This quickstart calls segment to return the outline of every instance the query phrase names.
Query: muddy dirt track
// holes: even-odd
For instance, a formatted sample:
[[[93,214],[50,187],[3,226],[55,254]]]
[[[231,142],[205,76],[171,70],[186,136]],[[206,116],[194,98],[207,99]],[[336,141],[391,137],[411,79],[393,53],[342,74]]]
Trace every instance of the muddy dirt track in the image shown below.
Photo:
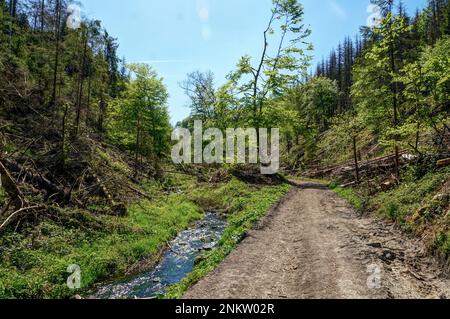
[[[239,299],[244,298],[267,299],[340,298],[450,298],[450,281],[448,271],[438,266],[437,262],[427,254],[423,245],[417,240],[408,239],[390,223],[369,217],[359,217],[347,203],[323,186],[309,183],[299,183],[266,218],[248,236],[230,256],[212,273],[198,283],[187,292],[185,298],[203,299],[212,298]]]

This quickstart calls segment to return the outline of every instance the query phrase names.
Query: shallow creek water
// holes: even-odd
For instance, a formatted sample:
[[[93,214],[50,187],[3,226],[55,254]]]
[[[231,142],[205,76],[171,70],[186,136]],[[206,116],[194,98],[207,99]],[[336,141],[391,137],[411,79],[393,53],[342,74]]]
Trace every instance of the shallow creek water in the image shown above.
[[[213,213],[207,213],[204,219],[195,223],[193,227],[180,233],[173,241],[169,243],[169,248],[164,252],[160,261],[156,266],[148,271],[127,279],[108,284],[99,288],[92,298],[101,299],[151,298],[164,294],[168,286],[178,283],[189,273],[193,270],[195,259],[205,251],[213,249],[223,234],[227,224],[224,219]]]

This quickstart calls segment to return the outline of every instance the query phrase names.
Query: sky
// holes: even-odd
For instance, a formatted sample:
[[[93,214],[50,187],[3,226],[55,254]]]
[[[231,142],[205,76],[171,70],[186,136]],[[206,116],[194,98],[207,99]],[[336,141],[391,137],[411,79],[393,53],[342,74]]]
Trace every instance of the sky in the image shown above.
[[[234,69],[241,56],[248,54],[253,57],[260,56],[263,44],[262,33],[270,18],[272,0],[94,0],[82,0],[82,15],[92,19],[101,20],[103,25],[113,37],[117,38],[119,45],[119,55],[126,58],[126,62],[141,62],[150,64],[164,80],[170,94],[169,107],[172,125],[189,116],[189,102],[179,84],[185,79],[187,74],[194,71],[211,71],[215,74],[216,86],[224,84],[226,75]],[[371,0],[300,0],[304,7],[304,22],[313,30],[309,40],[314,46],[312,66],[316,63],[348,35],[355,36],[361,25],[365,25],[372,14],[368,8]],[[418,8],[423,8],[427,0],[404,0],[408,11],[412,14]]]

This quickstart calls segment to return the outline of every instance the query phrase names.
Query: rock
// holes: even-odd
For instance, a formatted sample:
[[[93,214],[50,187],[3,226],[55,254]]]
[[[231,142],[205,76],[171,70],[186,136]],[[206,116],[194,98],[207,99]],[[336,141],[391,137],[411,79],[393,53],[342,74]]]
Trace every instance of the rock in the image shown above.
[[[383,251],[383,252],[379,258],[384,261],[389,263],[395,260],[396,258],[396,254],[391,251],[387,250]]]
[[[382,248],[382,244],[377,242],[378,243],[369,243],[368,246],[375,248]]]

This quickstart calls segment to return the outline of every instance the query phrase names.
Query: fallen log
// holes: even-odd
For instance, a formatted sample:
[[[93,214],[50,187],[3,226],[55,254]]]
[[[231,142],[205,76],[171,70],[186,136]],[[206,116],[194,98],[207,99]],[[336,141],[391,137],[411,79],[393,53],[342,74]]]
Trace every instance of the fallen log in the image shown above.
[[[6,219],[0,226],[0,232],[8,225],[20,214],[24,212],[29,211],[40,208],[42,208],[42,206],[32,206],[30,207],[25,207],[18,210],[14,212],[10,215]]]
[[[450,158],[446,158],[448,159],[445,159],[437,161],[436,165],[437,165],[438,168],[446,167],[446,166],[450,165]]]
[[[89,169],[89,172],[96,182],[101,192],[106,198],[108,201],[113,212],[117,214],[119,216],[124,216],[127,214],[127,210],[125,204],[116,202],[104,183],[103,182],[98,175],[93,172],[92,169]]]
[[[354,186],[358,184],[358,181],[353,181],[345,184],[343,184],[339,187],[343,188],[347,188],[351,186]]]
[[[154,199],[152,198],[146,194],[139,190],[129,185],[126,185],[129,189],[133,191],[139,195],[151,201]]]
[[[7,169],[0,160],[0,187],[4,188],[7,193],[11,199],[13,206],[18,210],[27,205],[27,202],[24,196]]]
[[[35,173],[16,162],[10,159],[4,159],[3,161],[5,165],[8,169],[17,173],[21,173],[26,175],[26,179],[32,184],[36,184],[40,188],[46,190],[48,197],[53,196],[56,194],[60,194],[64,195],[64,189],[56,185],[46,178],[40,175]]]

